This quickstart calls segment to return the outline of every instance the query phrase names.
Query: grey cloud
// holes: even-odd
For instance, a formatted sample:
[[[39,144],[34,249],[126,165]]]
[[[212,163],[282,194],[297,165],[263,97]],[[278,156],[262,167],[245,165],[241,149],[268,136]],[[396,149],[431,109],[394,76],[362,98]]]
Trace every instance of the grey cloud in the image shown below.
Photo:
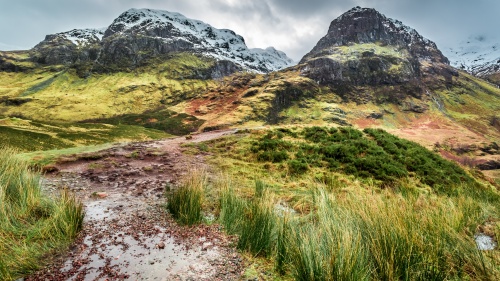
[[[494,0],[316,0],[245,0],[116,0],[5,0],[0,11],[0,50],[16,46],[26,49],[33,47],[48,34],[65,31],[75,28],[104,27],[108,25],[121,13],[130,8],[152,8],[180,12],[188,17],[202,20],[218,28],[232,29],[244,37],[250,47],[262,47],[273,46],[284,51],[294,59],[298,60],[313,47],[318,40],[326,34],[330,22],[344,12],[355,6],[372,7],[389,17],[398,19],[417,30],[424,36],[438,43],[439,47],[450,45],[455,41],[464,40],[471,34],[499,38],[497,29],[500,21],[496,14],[500,9],[500,1]]]

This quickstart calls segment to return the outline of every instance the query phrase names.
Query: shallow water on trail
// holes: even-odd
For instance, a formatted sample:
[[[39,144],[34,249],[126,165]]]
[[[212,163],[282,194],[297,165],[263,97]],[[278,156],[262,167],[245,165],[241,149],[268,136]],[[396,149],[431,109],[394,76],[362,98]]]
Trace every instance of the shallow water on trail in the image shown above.
[[[495,250],[497,246],[497,245],[493,238],[487,235],[481,233],[474,236],[478,249],[481,250]]]

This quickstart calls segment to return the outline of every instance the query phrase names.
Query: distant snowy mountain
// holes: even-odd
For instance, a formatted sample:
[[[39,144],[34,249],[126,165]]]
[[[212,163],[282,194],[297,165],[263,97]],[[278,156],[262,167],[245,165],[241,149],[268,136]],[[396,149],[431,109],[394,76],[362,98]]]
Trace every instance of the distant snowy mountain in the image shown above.
[[[485,36],[472,36],[468,39],[457,44],[453,47],[444,48],[443,51],[450,61],[450,64],[455,67],[466,71],[479,77],[483,77],[500,72],[500,40],[496,40]]]
[[[189,52],[212,58],[223,64],[228,73],[236,69],[240,69],[262,73],[266,73],[279,70],[295,64],[286,54],[271,47],[264,49],[249,49],[246,45],[243,37],[228,29],[217,29],[201,21],[188,18],[178,13],[159,10],[145,9],[131,9],[119,15],[108,28],[100,29],[89,29],[73,30],[46,36],[44,40],[33,49],[36,53],[36,61],[52,64],[69,64],[77,62],[94,61],[102,65],[111,64],[119,62],[126,66],[134,66],[147,59],[159,55],[174,52]],[[85,47],[94,49],[86,51]],[[96,49],[96,45],[101,47]]]

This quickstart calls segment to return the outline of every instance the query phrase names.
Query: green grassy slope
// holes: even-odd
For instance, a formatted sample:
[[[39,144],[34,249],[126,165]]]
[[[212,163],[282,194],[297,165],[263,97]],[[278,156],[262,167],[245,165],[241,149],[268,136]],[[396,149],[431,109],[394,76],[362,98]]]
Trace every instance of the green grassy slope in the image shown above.
[[[44,68],[23,72],[0,72],[0,99],[30,99],[30,101],[16,106],[0,104],[0,114],[8,116],[23,116],[28,119],[72,122],[88,119],[105,118],[123,114],[135,114],[156,108],[163,104],[170,105],[191,97],[198,95],[215,83],[213,81],[196,79],[197,73],[211,67],[214,61],[187,54],[177,54],[164,60],[151,61],[148,65],[131,71],[95,74],[88,78],[80,78],[73,69],[54,72]]]
[[[169,136],[169,134],[185,134],[196,130],[204,122],[187,114],[178,114],[168,108],[180,102],[200,95],[216,82],[199,78],[213,66],[214,61],[189,54],[181,53],[149,61],[148,64],[137,69],[107,73],[95,73],[87,78],[81,78],[75,69],[60,66],[48,67],[39,67],[32,65],[27,69],[17,72],[0,71],[0,119],[1,143],[26,151],[56,149],[84,145],[94,145],[109,142],[156,139]],[[25,64],[26,54],[1,53],[11,63]],[[92,124],[80,121],[91,120]]]
[[[158,130],[148,129],[140,126],[75,123],[47,123],[27,120],[16,118],[5,118],[0,120],[0,142],[5,146],[9,146],[23,152],[43,150],[49,150],[81,146],[95,145],[112,142],[118,142],[138,140],[146,140],[164,138],[171,135]]]
[[[239,134],[203,143],[188,145],[189,149],[210,155],[212,164],[219,169],[210,183],[205,183],[205,196],[215,198],[212,203],[191,205],[206,210],[214,208],[225,231],[237,237],[236,247],[247,254],[249,266],[243,275],[251,280],[266,271],[266,280],[494,280],[500,276],[500,257],[498,251],[478,251],[473,235],[482,232],[494,237],[500,237],[500,195],[496,186],[475,178],[473,174],[415,143],[404,140],[377,129],[358,130],[348,127],[333,128],[323,127],[289,127],[283,128],[241,131]]]

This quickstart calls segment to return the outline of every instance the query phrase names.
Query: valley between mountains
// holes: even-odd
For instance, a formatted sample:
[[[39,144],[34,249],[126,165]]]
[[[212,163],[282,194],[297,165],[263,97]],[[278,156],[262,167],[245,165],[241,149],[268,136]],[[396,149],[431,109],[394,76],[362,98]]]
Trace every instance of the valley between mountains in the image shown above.
[[[500,92],[497,44],[473,42],[442,52],[437,45],[410,27],[371,8],[355,7],[332,21],[326,35],[297,63],[275,48],[249,49],[243,37],[228,29],[217,29],[206,23],[172,12],[148,9],[131,9],[121,14],[106,28],[73,30],[50,35],[28,51],[0,51],[0,280],[499,280],[500,274]]]

